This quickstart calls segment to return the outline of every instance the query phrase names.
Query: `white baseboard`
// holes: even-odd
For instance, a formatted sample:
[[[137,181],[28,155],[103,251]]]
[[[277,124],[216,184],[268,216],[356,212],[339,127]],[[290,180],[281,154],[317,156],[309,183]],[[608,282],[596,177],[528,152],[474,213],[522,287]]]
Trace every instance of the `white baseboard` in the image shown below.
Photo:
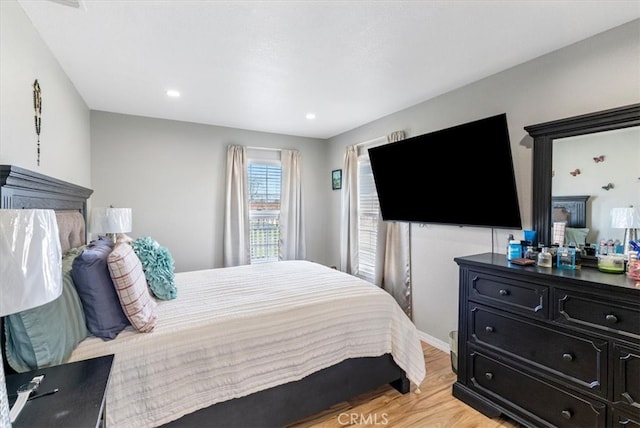
[[[446,353],[450,353],[450,347],[449,343],[441,341],[441,340],[436,338],[421,331],[418,331],[419,337],[420,335],[421,340],[438,349]]]

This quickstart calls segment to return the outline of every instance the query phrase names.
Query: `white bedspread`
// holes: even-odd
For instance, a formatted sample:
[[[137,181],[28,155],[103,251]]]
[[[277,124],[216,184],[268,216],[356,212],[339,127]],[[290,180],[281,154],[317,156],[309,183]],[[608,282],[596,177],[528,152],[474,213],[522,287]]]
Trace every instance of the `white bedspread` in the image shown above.
[[[272,263],[180,273],[176,274],[177,300],[159,301],[157,326],[151,333],[136,333],[129,327],[111,342],[92,337],[85,339],[72,354],[70,362],[108,354],[115,354],[106,405],[106,427],[118,428],[158,426],[215,403],[242,396],[302,378],[314,372],[353,357],[375,356],[390,353],[414,384],[419,386],[425,375],[425,364],[417,330],[390,295],[377,287],[347,274],[308,261],[285,261]]]

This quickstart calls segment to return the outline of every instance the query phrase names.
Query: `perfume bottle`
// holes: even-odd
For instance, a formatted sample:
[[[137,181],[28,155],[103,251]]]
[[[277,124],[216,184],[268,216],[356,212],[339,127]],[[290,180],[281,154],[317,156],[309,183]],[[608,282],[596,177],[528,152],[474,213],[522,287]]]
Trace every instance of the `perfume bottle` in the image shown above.
[[[576,270],[575,257],[575,247],[559,247],[557,254],[557,269]]]
[[[542,247],[542,249],[537,258],[537,266],[541,267],[550,268],[552,267],[552,256],[550,252],[548,247]]]

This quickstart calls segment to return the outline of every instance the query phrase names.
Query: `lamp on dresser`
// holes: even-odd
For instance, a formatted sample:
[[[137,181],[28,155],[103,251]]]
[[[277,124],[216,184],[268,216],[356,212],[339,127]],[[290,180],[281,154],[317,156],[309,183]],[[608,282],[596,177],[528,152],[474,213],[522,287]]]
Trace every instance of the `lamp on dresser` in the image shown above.
[[[107,234],[115,244],[118,233],[127,233],[132,231],[132,208],[98,207],[96,208],[92,208],[90,222],[90,231],[95,234]]]
[[[0,209],[0,318],[49,303],[59,297],[62,292],[62,278],[61,249],[55,212],[51,210],[25,209],[24,210]],[[9,428],[18,416],[30,394],[31,383],[24,388],[24,392],[16,391],[18,398],[10,412],[8,401],[2,358],[0,352],[0,426]]]
[[[638,230],[640,227],[640,211],[632,206],[621,208],[614,208],[611,210],[612,228],[624,229],[623,248],[623,253],[627,258],[632,246],[628,242],[638,240]]]

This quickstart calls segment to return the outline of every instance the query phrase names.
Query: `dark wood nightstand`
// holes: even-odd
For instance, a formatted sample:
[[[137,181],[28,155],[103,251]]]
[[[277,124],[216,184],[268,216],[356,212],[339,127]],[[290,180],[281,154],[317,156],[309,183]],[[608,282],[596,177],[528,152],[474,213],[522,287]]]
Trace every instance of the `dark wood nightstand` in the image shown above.
[[[26,404],[13,425],[14,428],[25,427],[75,427],[97,427],[102,425],[107,390],[114,354],[18,374],[6,375],[6,382],[10,407],[17,399],[16,392],[20,385],[27,383],[35,376],[44,373],[45,377],[34,395],[45,393],[55,389],[60,389],[57,393],[30,400]]]

